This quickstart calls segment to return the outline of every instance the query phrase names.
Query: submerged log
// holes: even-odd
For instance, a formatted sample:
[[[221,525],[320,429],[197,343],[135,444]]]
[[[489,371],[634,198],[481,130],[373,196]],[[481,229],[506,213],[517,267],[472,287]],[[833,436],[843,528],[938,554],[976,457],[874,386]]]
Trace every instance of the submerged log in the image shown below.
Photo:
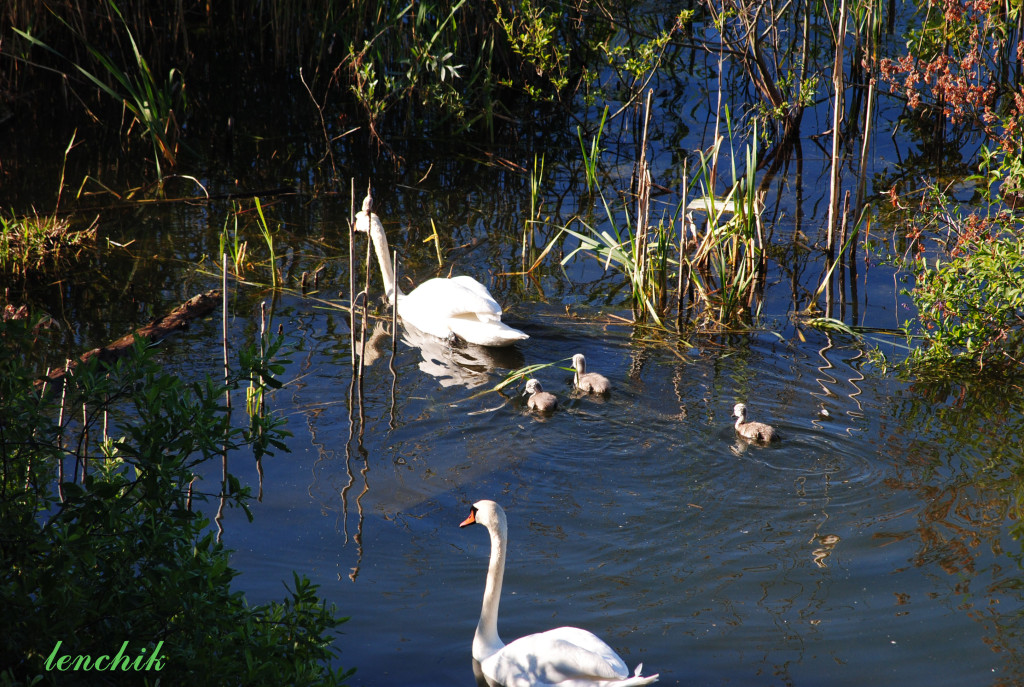
[[[53,384],[59,388],[66,374],[73,371],[78,365],[97,357],[105,364],[110,364],[128,354],[134,345],[136,338],[152,343],[158,342],[174,332],[188,327],[192,320],[206,316],[218,307],[221,301],[221,290],[213,290],[194,296],[165,315],[105,346],[92,349],[83,354],[76,360],[69,360],[65,367],[56,369],[36,381],[36,387]]]

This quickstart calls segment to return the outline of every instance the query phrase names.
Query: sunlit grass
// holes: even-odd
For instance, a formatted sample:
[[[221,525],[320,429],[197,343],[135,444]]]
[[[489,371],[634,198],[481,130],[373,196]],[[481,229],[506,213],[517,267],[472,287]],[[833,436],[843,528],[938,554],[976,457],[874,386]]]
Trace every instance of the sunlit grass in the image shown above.
[[[699,207],[707,214],[707,229],[702,236],[694,236],[695,250],[682,258],[688,268],[688,281],[695,294],[693,305],[697,310],[695,314],[704,325],[719,328],[732,328],[743,325],[759,312],[759,306],[754,306],[755,289],[763,268],[763,240],[760,230],[760,205],[756,193],[755,173],[757,161],[756,130],[752,143],[748,146],[745,158],[746,168],[742,178],[733,165],[733,182],[724,198],[715,198],[713,172],[717,168],[722,139],[717,141],[708,154],[701,152],[701,166],[697,176],[703,196],[690,208]]]
[[[248,241],[239,237],[238,224],[238,213],[233,213],[226,218],[219,240],[219,255],[227,253],[233,264],[235,274],[240,277],[244,276]],[[232,225],[229,232],[229,220]]]
[[[587,223],[578,216],[561,228],[561,232],[553,241],[558,241],[562,233],[578,239],[579,244],[563,258],[562,265],[567,264],[580,253],[589,253],[600,262],[605,270],[614,269],[622,274],[629,282],[633,301],[647,314],[660,324],[659,312],[654,303],[654,291],[651,287],[651,271],[646,269],[647,255],[637,253],[633,226],[630,222],[628,210],[624,208],[625,224],[620,227],[616,222],[617,214],[613,212],[602,192],[598,191],[609,227],[606,231]],[[659,236],[666,230],[663,222],[658,227]],[[666,242],[658,241],[654,249],[663,248]],[[667,255],[660,255],[664,265],[668,263]],[[579,229],[572,228],[575,222]]]
[[[94,244],[97,230],[96,219],[84,228],[74,228],[68,219],[55,215],[36,215],[21,217],[0,215],[0,274],[20,276],[59,267],[63,262],[74,258],[84,249]]]
[[[271,273],[272,288],[277,289],[279,284],[279,279],[275,247],[273,234],[268,224],[259,198],[255,198],[255,207],[257,211],[258,221],[258,227],[268,249],[269,255],[269,266]]]
[[[757,294],[764,272],[764,239],[761,224],[761,205],[756,186],[757,153],[756,130],[747,148],[743,168],[737,168],[733,154],[732,179],[724,196],[716,196],[715,187],[723,140],[720,136],[708,151],[699,151],[700,166],[691,184],[697,190],[700,198],[688,204],[681,200],[673,211],[665,211],[655,223],[649,215],[649,179],[641,176],[633,214],[633,198],[627,198],[620,207],[609,202],[600,186],[593,189],[604,211],[600,224],[575,216],[561,228],[551,244],[571,237],[576,243],[562,260],[563,266],[582,254],[593,256],[605,270],[619,271],[628,282],[635,319],[663,327],[675,302],[680,321],[685,318],[706,329],[719,330],[749,327],[761,310]],[[600,149],[593,145],[590,152],[582,148],[588,183],[595,181]],[[694,214],[702,217],[703,231],[697,231]],[[669,298],[669,284],[675,284],[676,299]]]
[[[600,142],[607,119],[609,108],[605,106],[597,132],[591,142],[589,151],[584,143],[581,129],[577,126],[577,132],[584,164],[584,169],[587,187],[588,192],[592,192],[599,187],[597,172],[601,153]]]

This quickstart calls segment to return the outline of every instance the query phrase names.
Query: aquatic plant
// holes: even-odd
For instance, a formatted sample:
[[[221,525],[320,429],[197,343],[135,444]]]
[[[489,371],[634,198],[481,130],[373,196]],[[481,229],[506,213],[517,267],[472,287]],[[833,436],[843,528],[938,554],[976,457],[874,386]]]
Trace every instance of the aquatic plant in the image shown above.
[[[534,245],[534,229],[540,222],[540,213],[542,204],[541,191],[544,175],[545,155],[540,155],[539,160],[535,154],[529,182],[530,188],[530,212],[528,217],[524,220],[521,247],[521,254],[522,270],[524,274],[529,272],[532,267],[527,267],[528,261],[535,265],[537,264],[533,249]]]
[[[0,572],[0,602],[9,613],[0,652],[0,682],[7,684],[60,684],[68,673],[47,669],[47,658],[60,647],[60,655],[111,656],[127,641],[134,656],[145,650],[163,657],[159,681],[185,682],[200,674],[216,683],[342,685],[352,672],[332,667],[331,633],[345,620],[317,597],[315,585],[295,574],[284,601],[251,606],[230,584],[238,573],[230,567],[229,552],[216,542],[208,520],[190,508],[192,497],[205,498],[189,487],[204,463],[226,451],[264,450],[281,437],[280,428],[270,421],[258,431],[234,426],[222,407],[225,385],[209,379],[190,383],[161,369],[153,348],[138,342],[131,355],[105,367],[97,355],[63,378],[63,392],[39,388],[24,361],[34,342],[32,320],[0,322],[0,456],[0,537],[4,542]],[[251,353],[225,386],[271,377],[270,358]],[[230,505],[245,508],[249,490],[229,476],[219,497]],[[278,345],[263,352],[273,357]]]
[[[662,219],[654,230],[653,241],[650,224],[650,191],[652,182],[646,157],[648,125],[650,118],[651,94],[648,92],[634,194],[622,205],[622,224],[600,188],[595,189],[605,212],[605,219],[610,231],[589,224],[578,216],[562,227],[545,252],[564,234],[574,237],[578,243],[560,262],[565,265],[581,252],[593,255],[604,265],[604,270],[613,267],[628,278],[631,290],[631,301],[636,319],[650,318],[657,324],[661,324],[668,264],[668,250],[671,244],[668,234],[670,225]],[[589,157],[581,140],[581,150],[585,159],[585,165],[592,171],[587,173],[596,183],[596,168],[599,163],[600,148],[594,144]],[[630,199],[636,202],[634,221],[629,210]],[[575,221],[583,229],[579,230],[571,228]]]
[[[441,252],[440,237],[437,230],[436,224],[433,218],[431,218],[431,227],[432,231],[431,236],[424,240],[434,243],[435,253],[439,268],[443,266],[443,261]]]
[[[757,128],[755,124],[751,142],[747,147],[743,173],[736,167],[736,154],[731,155],[733,180],[724,196],[714,194],[723,138],[719,137],[709,151],[698,151],[700,165],[697,174],[687,185],[698,187],[701,197],[687,204],[685,197],[690,188],[684,188],[684,198],[671,215],[664,214],[655,225],[650,221],[650,190],[652,182],[643,151],[639,160],[636,189],[630,200],[636,202],[635,213],[630,214],[630,202],[624,202],[621,211],[615,211],[599,187],[596,192],[604,210],[605,229],[576,217],[562,227],[554,243],[564,234],[575,239],[577,244],[562,259],[563,266],[581,253],[593,255],[606,269],[613,268],[628,278],[636,320],[648,319],[661,326],[673,303],[668,296],[669,283],[676,282],[678,319],[695,319],[699,325],[716,329],[748,325],[750,320],[750,309],[765,268],[764,237],[761,225],[761,202],[757,192]],[[698,233],[693,213],[706,215],[705,230]],[[725,118],[731,147],[733,134],[727,107]],[[692,294],[688,303],[683,294]]]
[[[279,282],[279,277],[273,233],[269,226],[265,217],[260,199],[256,197],[254,202],[257,213],[257,225],[267,247],[269,255],[268,260],[271,277],[272,288],[276,289]]]
[[[13,31],[30,43],[46,50],[71,63],[75,70],[103,92],[128,109],[132,115],[152,144],[157,177],[163,179],[162,160],[173,168],[176,161],[179,126],[175,112],[181,112],[185,107],[184,83],[181,73],[172,67],[162,79],[155,75],[147,59],[141,52],[134,36],[118,5],[112,0],[108,0],[107,4],[119,21],[118,25],[130,47],[130,56],[122,63],[91,43],[87,35],[57,14],[58,19],[69,29],[94,62],[95,66],[78,62],[64,56],[31,33],[14,27]]]
[[[631,289],[631,300],[643,315],[647,315],[660,325],[660,315],[655,305],[653,293],[649,279],[651,272],[642,268],[647,258],[636,253],[635,233],[629,217],[628,208],[623,209],[625,224],[620,226],[617,222],[618,213],[613,211],[603,193],[599,191],[599,196],[605,211],[605,219],[610,229],[605,229],[589,224],[578,216],[562,227],[552,243],[560,239],[565,234],[577,239],[577,245],[562,258],[561,264],[565,265],[581,253],[590,253],[603,265],[604,269],[614,268],[626,277]],[[659,234],[664,230],[664,223],[658,225]],[[575,222],[581,229],[572,228]]]
[[[33,273],[39,273],[61,269],[78,256],[82,251],[95,245],[98,217],[84,224],[61,214],[60,207],[63,195],[67,157],[74,144],[76,136],[72,136],[64,152],[58,184],[54,209],[49,215],[36,212],[21,216],[0,211],[0,275],[25,277]]]
[[[567,359],[543,363],[537,363],[524,366],[507,372],[502,380],[493,386],[484,390],[477,392],[468,398],[473,399],[489,394],[501,391],[507,387],[514,384],[525,381],[536,375],[537,372],[551,367],[557,367],[562,370],[572,372],[573,368],[562,365]]]
[[[735,164],[736,156],[732,154],[732,183],[724,197],[715,198],[715,179],[723,139],[719,138],[708,152],[699,151],[700,164],[696,177],[702,195],[688,206],[689,211],[702,211],[707,215],[706,231],[693,237],[694,250],[682,257],[694,296],[691,307],[697,306],[693,315],[701,325],[716,328],[730,328],[749,324],[757,287],[765,269],[764,239],[760,224],[761,202],[757,194],[756,171],[758,163],[756,125],[751,142],[746,148],[744,173],[740,174]],[[728,129],[732,141],[731,123]],[[729,124],[728,110],[726,120]]]
[[[219,239],[219,255],[227,255],[231,260],[234,270],[234,275],[243,278],[247,264],[246,258],[248,246],[248,241],[239,237],[239,231],[238,212],[234,212],[226,216]],[[229,221],[232,226],[229,231]]]
[[[601,119],[596,132],[590,143],[589,152],[584,143],[581,129],[577,126],[577,134],[583,159],[586,184],[588,192],[593,192],[598,186],[597,169],[601,154],[600,145],[601,138],[608,115],[608,107],[606,106],[603,111]]]
[[[83,250],[94,245],[97,228],[97,219],[80,228],[75,228],[70,220],[55,214],[47,215],[36,214],[24,217],[6,216],[0,213],[0,274],[11,276],[25,276],[30,273],[62,268]]]

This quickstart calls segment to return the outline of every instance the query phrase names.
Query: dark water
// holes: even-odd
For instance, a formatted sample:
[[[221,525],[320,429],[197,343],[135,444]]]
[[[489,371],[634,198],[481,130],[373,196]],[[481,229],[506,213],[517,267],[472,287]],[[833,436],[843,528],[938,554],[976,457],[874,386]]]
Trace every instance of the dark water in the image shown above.
[[[273,395],[272,406],[289,417],[291,453],[265,460],[264,496],[250,525],[239,513],[228,516],[225,538],[251,601],[279,598],[292,569],[309,574],[349,620],[338,640],[342,665],[358,667],[355,685],[474,685],[469,647],[479,611],[489,544],[482,528],[458,529],[473,500],[490,497],[508,509],[511,542],[499,627],[504,639],[565,624],[587,627],[607,640],[631,666],[641,661],[666,684],[1011,684],[1019,680],[1019,544],[1008,535],[1014,496],[979,478],[980,464],[999,436],[949,442],[949,404],[929,399],[868,363],[867,343],[792,327],[673,348],[645,343],[639,333],[583,306],[572,314],[535,302],[514,303],[505,317],[532,337],[498,359],[399,343],[391,374],[389,344],[365,373],[361,410],[350,411],[348,333],[339,314],[297,297],[284,297],[273,307],[273,324],[281,324],[294,350],[285,388]],[[616,386],[608,399],[573,398],[570,373],[551,367],[538,375],[564,402],[561,410],[544,419],[529,414],[515,391],[472,395],[497,383],[508,366],[565,360],[579,351]],[[771,447],[744,446],[734,435],[729,414],[735,401],[747,401],[753,416],[775,424],[785,439]],[[202,351],[216,335],[212,326],[172,345]],[[231,468],[256,483],[252,460],[238,455]],[[250,315],[235,314],[235,330],[251,330]]]
[[[266,461],[265,496],[251,525],[238,516],[226,523],[226,537],[251,600],[275,598],[293,568],[320,582],[323,594],[351,618],[339,640],[343,664],[359,667],[354,685],[473,685],[469,650],[482,595],[489,541],[481,528],[457,528],[475,499],[494,498],[508,510],[511,542],[499,627],[504,639],[565,624],[587,627],[605,638],[632,665],[641,661],[667,684],[1009,684],[1019,679],[1015,620],[1020,610],[1019,569],[1005,553],[1020,550],[994,516],[1007,508],[970,482],[967,457],[915,427],[930,412],[912,392],[871,369],[860,346],[811,333],[806,343],[763,335],[676,354],[632,342],[629,330],[554,318],[528,304],[516,308],[514,321],[533,336],[519,347],[528,362],[559,360],[579,350],[616,385],[609,399],[572,398],[569,373],[549,370],[543,379],[563,400],[563,409],[546,419],[529,415],[520,400],[491,394],[476,398],[421,371],[418,351],[400,344],[393,378],[384,360],[373,364],[365,378],[362,440],[349,440],[348,363],[321,319],[298,303],[283,306],[280,317],[303,353],[294,364],[295,379],[273,402],[292,419],[292,453]],[[753,414],[776,425],[785,439],[769,448],[739,444],[730,427],[731,406],[747,400]],[[255,478],[245,458],[238,458],[232,468]]]

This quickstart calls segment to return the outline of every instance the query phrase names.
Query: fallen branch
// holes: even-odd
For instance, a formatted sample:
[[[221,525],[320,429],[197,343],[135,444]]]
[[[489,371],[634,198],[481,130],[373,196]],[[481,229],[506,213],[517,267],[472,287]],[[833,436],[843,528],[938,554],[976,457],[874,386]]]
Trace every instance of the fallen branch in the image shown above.
[[[216,309],[220,302],[221,294],[220,290],[213,290],[197,295],[175,308],[169,313],[105,346],[93,349],[83,354],[75,361],[69,361],[66,366],[54,370],[36,381],[36,386],[62,383],[64,377],[79,365],[97,356],[105,364],[109,364],[126,355],[134,345],[136,338],[152,343],[162,340],[173,332],[187,328],[193,319],[204,317]]]

